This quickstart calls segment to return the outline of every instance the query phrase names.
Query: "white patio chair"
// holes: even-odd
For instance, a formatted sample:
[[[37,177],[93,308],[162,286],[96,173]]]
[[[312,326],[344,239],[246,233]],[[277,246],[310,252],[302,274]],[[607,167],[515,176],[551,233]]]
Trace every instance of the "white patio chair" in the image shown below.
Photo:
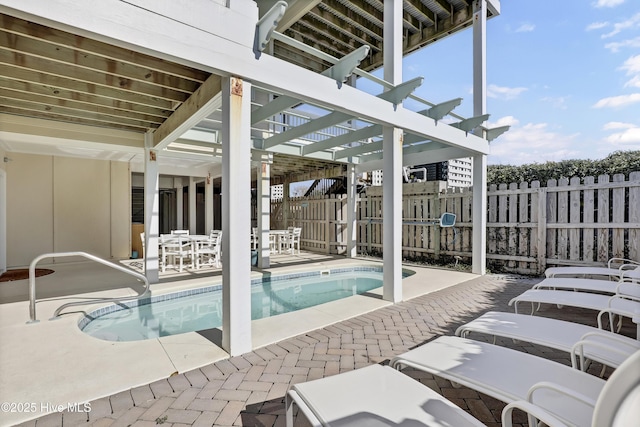
[[[397,367],[408,366],[446,378],[507,402],[502,414],[503,427],[512,427],[512,413],[515,407],[524,411],[530,416],[531,426],[537,420],[551,427],[583,425],[602,426],[618,426],[634,425],[640,415],[640,377],[636,374],[640,361],[640,351],[633,354],[605,381],[555,362],[513,350],[453,337],[442,337],[394,359],[391,364]],[[390,367],[372,365],[360,369],[292,386],[286,396],[286,426],[292,427],[294,403],[312,426],[404,425],[411,426],[478,426],[483,424],[441,396],[412,378],[393,371]]]
[[[503,337],[533,343],[571,353],[572,366],[584,370],[589,366],[584,359],[595,361],[607,366],[616,368],[632,354],[640,349],[640,341],[625,336],[601,329],[581,324],[551,318],[511,313],[491,311],[456,329],[455,335],[466,338],[472,333],[476,333]]]
[[[175,267],[176,260],[179,260],[179,266],[178,271],[182,273],[184,266],[184,260],[190,260],[191,268],[194,268],[194,258],[191,240],[185,236],[179,235],[175,236],[171,235],[161,235],[161,247],[162,257],[161,255],[162,265],[161,270],[165,273],[167,265],[171,265]],[[168,258],[171,258],[171,264],[168,263]]]
[[[640,352],[636,352],[625,361],[611,376],[606,382],[593,406],[593,416],[588,425],[596,427],[601,426],[623,427],[637,425],[640,415],[640,376],[637,369],[640,365]],[[548,418],[549,413],[545,411],[540,411],[540,407],[533,402],[535,397],[532,393],[531,399],[512,402],[503,409],[502,416],[502,427],[512,427],[512,413],[514,409],[520,409],[532,415],[539,414],[540,421],[551,427],[555,427],[560,425]]]
[[[545,276],[548,277],[570,276],[577,277],[604,276],[619,280],[622,278],[625,271],[636,269],[640,266],[640,262],[622,258],[611,258],[608,262],[606,267],[571,266],[563,267],[553,267],[545,269]]]
[[[621,283],[631,283],[640,284],[640,269],[626,270],[620,280],[607,280],[583,278],[563,277],[551,277],[543,280],[532,287],[532,289],[571,289],[576,291],[599,292],[603,292],[613,294],[617,293],[618,288]]]
[[[456,383],[476,390],[509,404],[518,401],[530,402],[546,413],[550,414],[568,425],[581,426],[589,426],[593,417],[595,404],[603,389],[605,381],[597,377],[554,361],[508,348],[457,337],[443,336],[392,359],[390,366],[397,368],[409,367],[430,373]],[[633,370],[625,362],[617,369]],[[535,425],[532,419],[529,425]]]
[[[212,230],[209,236],[209,240],[203,241],[198,248],[196,256],[196,267],[197,269],[201,268],[203,264],[220,268],[221,264],[221,253],[222,237],[223,233],[222,230]]]
[[[252,247],[253,250],[257,250],[258,246],[258,228],[256,227],[252,227],[251,241]]]
[[[566,306],[576,307],[594,310],[598,312],[605,312],[609,313],[609,319],[612,332],[614,328],[613,320],[615,316],[624,317],[629,317],[636,323],[640,323],[640,286],[636,284],[623,283],[618,285],[617,293],[611,296],[584,292],[579,292],[556,290],[534,289],[528,290],[516,297],[512,298],[509,302],[509,306],[513,305],[516,313],[519,311],[519,304],[526,302],[531,303],[531,315],[540,308],[541,304],[554,304],[559,307]],[[599,314],[599,322],[601,327],[601,317]]]
[[[301,227],[288,227],[288,233],[281,236],[282,240],[282,244],[287,252],[294,254],[296,253],[296,245],[297,247],[297,253],[300,254],[300,247]]]
[[[299,409],[298,414],[303,414],[312,426],[387,426],[394,425],[448,427],[482,426],[484,425],[466,412],[423,384],[387,366],[372,365],[366,367],[336,375],[292,386],[286,396],[286,427],[292,427],[294,403]]]

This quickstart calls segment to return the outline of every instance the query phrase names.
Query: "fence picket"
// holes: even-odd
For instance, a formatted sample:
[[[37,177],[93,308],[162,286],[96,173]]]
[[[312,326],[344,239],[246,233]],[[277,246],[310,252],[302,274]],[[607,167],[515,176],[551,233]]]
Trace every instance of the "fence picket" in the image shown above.
[[[612,256],[640,259],[640,172],[635,172],[625,181],[624,175],[591,177],[585,177],[583,184],[576,178],[549,181],[546,187],[541,187],[539,182],[512,184],[490,185],[487,195],[487,256],[492,268],[521,273],[542,273],[547,265],[578,265],[596,262],[603,265]],[[472,191],[468,189],[447,189],[428,183],[414,183],[403,189],[403,255],[409,258],[435,257],[461,255],[467,262],[471,260],[472,226]],[[315,197],[290,198],[288,203],[273,201],[271,205],[271,228],[280,228],[293,225],[303,227],[301,246],[306,249],[326,253],[344,253],[347,244],[346,227],[346,196]],[[383,248],[382,193],[380,189],[360,194],[357,202],[357,247],[360,252],[381,255]],[[453,212],[457,218],[455,230],[419,222],[438,219],[443,212]]]

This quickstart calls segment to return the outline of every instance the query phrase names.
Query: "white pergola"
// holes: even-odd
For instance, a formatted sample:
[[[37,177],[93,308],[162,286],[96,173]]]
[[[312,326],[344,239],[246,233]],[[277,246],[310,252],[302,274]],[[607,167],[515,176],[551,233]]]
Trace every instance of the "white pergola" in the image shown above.
[[[114,141],[116,149],[143,155],[145,182],[145,250],[146,274],[151,282],[158,281],[158,158],[202,158],[202,153],[187,155],[203,149],[210,165],[221,164],[223,208],[223,348],[234,356],[251,350],[250,273],[250,196],[252,164],[257,165],[258,227],[262,236],[269,235],[269,178],[274,154],[296,155],[307,161],[329,161],[346,165],[349,187],[348,256],[356,256],[355,227],[356,172],[384,169],[384,300],[395,302],[402,300],[402,166],[466,157],[473,157],[473,273],[484,274],[486,257],[486,162],[490,140],[505,129],[488,129],[481,124],[486,121],[486,18],[500,14],[499,0],[438,1],[438,7],[463,3],[474,10],[459,27],[473,26],[473,87],[474,118],[464,119],[454,115],[454,124],[442,121],[461,101],[457,99],[413,112],[402,105],[423,79],[402,82],[403,32],[408,25],[407,4],[415,8],[417,1],[371,0],[357,3],[383,3],[383,91],[376,96],[345,84],[351,76],[368,74],[357,67],[370,51],[365,46],[339,59],[298,45],[300,51],[315,55],[330,64],[322,73],[269,54],[275,40],[296,46],[296,41],[277,29],[279,23],[295,14],[302,15],[321,2],[293,1],[290,9],[284,2],[260,2],[260,11],[254,1],[178,0],[163,3],[152,0],[103,0],[95,3],[82,0],[0,0],[0,13],[90,40],[202,72],[207,77],[188,94],[158,126],[148,126],[140,140]],[[303,103],[330,112],[303,124],[275,133],[269,119]],[[313,142],[302,139],[305,135],[350,121],[361,124],[351,132]],[[30,133],[29,127],[12,123],[14,110],[4,108],[0,113],[12,126],[0,127],[0,137],[9,138]],[[259,253],[260,267],[268,267],[268,239],[264,238]],[[72,144],[100,144],[87,133]],[[205,129],[214,122],[216,129]]]

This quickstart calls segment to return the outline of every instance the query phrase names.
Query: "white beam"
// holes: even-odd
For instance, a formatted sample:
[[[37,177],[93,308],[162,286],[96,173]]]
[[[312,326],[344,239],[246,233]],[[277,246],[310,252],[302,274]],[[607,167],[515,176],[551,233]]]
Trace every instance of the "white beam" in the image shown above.
[[[174,186],[176,189],[176,220],[178,229],[184,229],[184,187],[181,176],[174,179]]]
[[[222,344],[224,349],[234,356],[247,352],[252,349],[251,327],[251,267],[250,237],[251,219],[250,211],[251,167],[251,132],[250,127],[251,95],[251,84],[236,78],[223,78],[223,128],[222,135],[224,156],[223,161],[222,193],[223,203],[223,245],[222,250],[223,272],[223,331]]]
[[[431,150],[427,150],[417,153],[412,152],[408,149],[403,149],[403,155],[402,166],[411,166],[419,164],[431,163],[460,158],[469,157],[470,153],[466,150],[458,148],[447,147]],[[356,172],[359,173],[383,169],[383,159],[378,159],[370,161],[364,162],[356,165]]]
[[[150,283],[158,283],[159,279],[159,176],[157,158],[157,151],[151,148],[153,143],[153,136],[149,131],[145,135],[145,151],[144,192],[144,224],[145,234],[144,253],[145,275]]]
[[[447,125],[436,125],[436,120],[405,109],[394,110],[393,104],[345,84],[339,89],[334,80],[268,55],[262,55],[258,61],[254,58],[252,43],[236,42],[245,39],[247,32],[252,38],[257,20],[257,9],[254,16],[248,9],[251,2],[230,2],[230,7],[217,15],[207,15],[212,21],[204,24],[198,19],[196,25],[187,18],[178,18],[185,13],[170,14],[151,11],[117,0],[104,0],[97,3],[78,0],[51,0],[47,2],[25,2],[21,0],[3,0],[0,11],[11,14],[16,14],[24,18],[136,51],[222,75],[237,75],[262,87],[324,107],[356,116],[368,121],[401,128],[408,132],[430,139],[469,149],[474,152],[487,154],[490,150],[487,141]],[[196,3],[197,8],[205,8],[209,2],[202,0]],[[190,13],[196,16],[195,7],[189,6]],[[163,8],[170,4],[162,2]],[[230,32],[238,37],[228,36]],[[93,16],[90,21],[85,16]]]
[[[383,126],[383,245],[383,299],[394,303],[402,300],[402,179],[402,129],[394,126]],[[384,0],[384,66],[384,79],[396,87],[402,80],[402,37],[403,9],[402,0]],[[402,105],[398,105],[396,110],[403,110]]]

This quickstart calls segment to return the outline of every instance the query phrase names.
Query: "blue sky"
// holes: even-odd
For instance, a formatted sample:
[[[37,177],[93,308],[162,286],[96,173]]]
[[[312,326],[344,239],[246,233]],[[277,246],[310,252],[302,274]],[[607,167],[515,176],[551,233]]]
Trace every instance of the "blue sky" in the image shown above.
[[[501,0],[501,15],[487,22],[487,73],[489,126],[511,125],[510,131],[492,142],[489,164],[522,164],[571,159],[600,159],[617,150],[640,150],[640,2],[636,0]],[[455,112],[466,117],[472,116],[472,30],[466,30],[435,43],[405,58],[403,65],[403,81],[422,75],[425,79],[416,94],[432,102],[440,102],[459,97],[465,99]]]

